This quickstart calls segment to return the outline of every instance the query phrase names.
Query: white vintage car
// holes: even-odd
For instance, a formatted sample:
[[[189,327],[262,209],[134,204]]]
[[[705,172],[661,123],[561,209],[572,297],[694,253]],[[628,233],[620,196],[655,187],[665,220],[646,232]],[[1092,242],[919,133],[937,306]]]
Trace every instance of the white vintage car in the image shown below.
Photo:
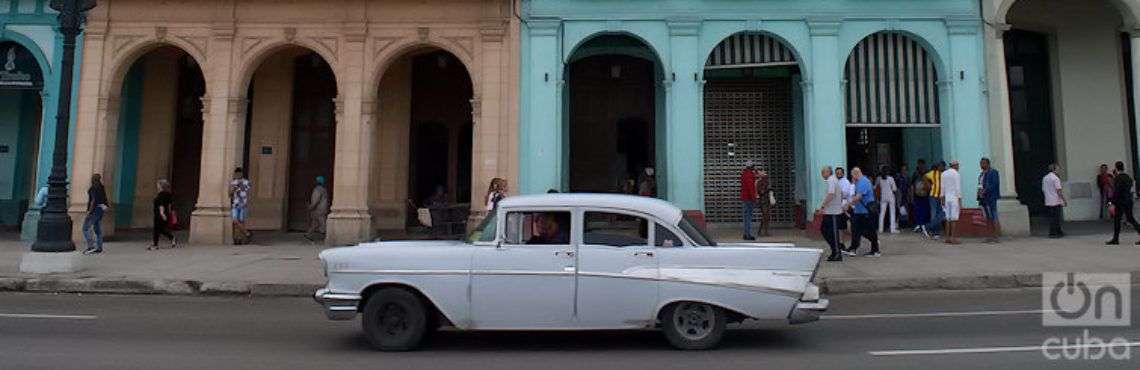
[[[447,325],[462,330],[577,330],[661,328],[671,344],[680,349],[704,349],[718,345],[727,324],[749,319],[786,321],[793,324],[815,321],[828,306],[813,281],[822,251],[777,244],[747,244],[717,245],[679,209],[666,201],[643,197],[595,194],[547,194],[506,198],[464,241],[382,241],[326,250],[319,254],[329,283],[314,294],[331,320],[350,320],[362,313],[364,330],[371,343],[380,350],[407,350],[415,348],[428,333]]]

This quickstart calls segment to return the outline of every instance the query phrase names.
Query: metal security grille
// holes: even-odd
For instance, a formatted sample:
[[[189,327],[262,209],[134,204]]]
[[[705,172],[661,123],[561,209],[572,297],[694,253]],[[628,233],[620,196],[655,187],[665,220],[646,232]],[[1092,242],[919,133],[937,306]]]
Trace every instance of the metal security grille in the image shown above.
[[[846,86],[846,113],[848,125],[862,125],[923,124],[936,125],[940,123],[937,77],[933,60],[919,43],[906,35],[896,32],[880,32],[868,36],[858,44],[848,57],[845,70]]]
[[[711,222],[740,222],[741,213],[739,177],[745,161],[751,159],[758,168],[769,173],[771,186],[778,203],[772,208],[772,224],[790,224],[793,220],[794,184],[795,178],[793,136],[791,81],[788,77],[749,81],[710,81],[705,88],[705,197],[706,219]]]
[[[730,36],[717,45],[711,53],[706,63],[705,69],[757,67],[788,65],[797,65],[794,53],[780,41],[767,35],[754,33],[742,33]]]

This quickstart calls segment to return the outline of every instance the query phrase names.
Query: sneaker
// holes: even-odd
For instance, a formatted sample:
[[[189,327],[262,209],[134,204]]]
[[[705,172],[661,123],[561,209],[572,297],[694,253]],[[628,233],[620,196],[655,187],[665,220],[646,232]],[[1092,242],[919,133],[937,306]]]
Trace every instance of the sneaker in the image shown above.
[[[916,226],[913,230],[913,232],[917,233],[926,231],[921,227],[923,226]]]
[[[931,239],[935,240],[939,240],[941,239],[940,235],[936,234],[933,234],[931,237]]]
[[[921,228],[921,232],[924,238],[931,239],[932,237],[930,233],[929,234],[925,228],[926,227],[919,227]]]
[[[835,255],[833,254],[827,258],[827,261],[832,262],[842,262],[843,260],[842,256],[840,255]]]
[[[854,250],[849,250],[845,249],[841,251],[842,254],[846,256],[853,257],[857,256],[857,255]]]
[[[1119,245],[1119,241],[1115,239],[1113,240],[1108,241],[1104,244],[1109,245]],[[1139,243],[1140,243],[1140,242],[1136,242]]]
[[[95,250],[92,248],[88,248],[82,252],[85,255],[89,255],[95,253]]]
[[[863,255],[865,257],[881,257],[881,253],[879,252],[868,252]]]
[[[746,235],[742,237],[743,240],[750,241],[754,241],[755,239],[755,237],[748,235]]]

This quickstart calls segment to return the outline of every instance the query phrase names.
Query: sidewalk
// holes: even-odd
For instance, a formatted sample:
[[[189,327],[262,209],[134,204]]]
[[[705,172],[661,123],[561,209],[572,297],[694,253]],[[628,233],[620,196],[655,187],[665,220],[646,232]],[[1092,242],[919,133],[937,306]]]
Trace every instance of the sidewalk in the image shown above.
[[[198,245],[147,252],[147,235],[129,233],[106,244],[104,254],[85,257],[85,270],[69,275],[30,275],[19,273],[20,260],[29,247],[10,234],[0,235],[0,291],[84,292],[97,293],[307,296],[324,283],[317,255],[324,245],[308,243],[298,234],[258,235],[259,241],[269,245],[223,246]],[[816,281],[830,294],[857,293],[909,289],[923,290],[944,289],[990,289],[1040,286],[1040,272],[1139,272],[1140,268],[1140,246],[1131,245],[1138,239],[1135,234],[1124,235],[1121,246],[1107,247],[1102,243],[1110,237],[1111,225],[1100,223],[1070,225],[1070,236],[1062,240],[1034,237],[1006,240],[996,246],[967,238],[962,245],[952,246],[936,241],[927,241],[912,233],[882,235],[882,258],[849,258],[842,262],[825,262]],[[777,235],[760,240],[767,242],[792,242],[799,246],[825,248],[824,242],[805,239],[800,230],[775,230]],[[739,241],[739,231],[723,226],[710,232],[721,242]],[[1140,273],[1132,277],[1140,283]]]

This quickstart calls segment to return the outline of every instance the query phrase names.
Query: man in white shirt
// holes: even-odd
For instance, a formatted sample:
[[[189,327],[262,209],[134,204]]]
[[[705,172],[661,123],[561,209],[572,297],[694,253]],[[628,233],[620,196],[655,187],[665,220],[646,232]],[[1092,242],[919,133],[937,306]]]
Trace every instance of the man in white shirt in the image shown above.
[[[820,228],[821,234],[828,244],[830,248],[830,254],[827,261],[842,261],[842,255],[838,244],[839,240],[839,228],[840,216],[843,212],[842,190],[839,185],[839,180],[833,175],[831,166],[824,166],[821,170],[821,174],[825,181],[825,197],[817,212],[823,216]]]
[[[1050,218],[1049,238],[1061,238],[1064,234],[1061,228],[1062,216],[1061,209],[1068,204],[1064,196],[1061,181],[1055,172],[1059,170],[1058,164],[1049,164],[1048,173],[1042,178],[1042,189],[1045,200],[1045,205],[1048,210],[1048,214]]]
[[[958,171],[959,163],[956,159],[950,162],[949,168],[941,173],[941,178],[942,206],[947,218],[946,244],[961,244],[956,235],[957,225],[961,208],[961,186],[960,175]]]

